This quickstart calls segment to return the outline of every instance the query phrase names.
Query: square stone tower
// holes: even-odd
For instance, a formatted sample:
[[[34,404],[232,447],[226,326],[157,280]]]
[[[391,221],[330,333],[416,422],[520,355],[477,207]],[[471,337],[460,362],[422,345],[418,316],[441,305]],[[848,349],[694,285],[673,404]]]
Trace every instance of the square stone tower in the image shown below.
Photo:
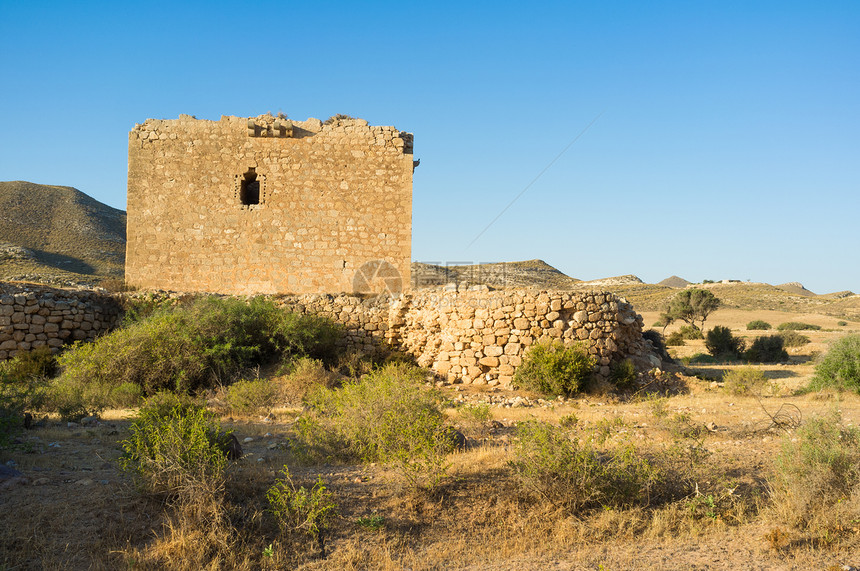
[[[276,293],[398,292],[410,283],[413,135],[388,127],[373,127],[363,120],[334,118],[323,123],[316,119],[299,122],[265,115],[254,118],[222,117],[220,121],[206,121],[183,115],[177,120],[148,120],[129,132],[128,207],[126,282],[142,288],[239,294]]]

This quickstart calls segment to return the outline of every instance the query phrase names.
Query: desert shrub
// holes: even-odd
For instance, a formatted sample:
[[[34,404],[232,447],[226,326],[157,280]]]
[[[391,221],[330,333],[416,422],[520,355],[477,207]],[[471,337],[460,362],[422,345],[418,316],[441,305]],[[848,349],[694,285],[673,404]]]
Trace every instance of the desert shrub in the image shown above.
[[[148,317],[102,337],[94,342],[78,345],[59,358],[63,371],[61,378],[78,385],[94,382],[110,384],[135,383],[148,395],[163,389],[192,392],[231,380],[245,368],[285,354],[331,356],[339,330],[330,322],[321,318],[283,312],[262,297],[247,301],[230,298],[200,297],[184,306],[157,310]]]
[[[860,429],[843,425],[837,412],[823,417],[813,417],[802,425],[794,435],[788,435],[783,439],[781,451],[775,459],[775,473],[770,483],[773,508],[785,523],[802,528],[829,529],[856,520],[860,515]]]
[[[403,475],[411,486],[431,488],[440,482],[448,468],[446,456],[455,446],[444,424],[440,394],[422,388],[425,371],[402,364],[390,364],[375,370],[359,379],[345,383],[338,389],[319,388],[309,393],[306,399],[307,406],[316,413],[315,417],[304,417],[296,426],[299,442],[312,457],[357,458],[367,462],[380,462],[391,465]]]
[[[746,328],[748,330],[768,330],[772,328],[771,324],[765,321],[761,320],[754,320],[747,323]]]
[[[839,326],[841,326],[843,327],[848,325],[848,322],[843,320],[841,320],[837,322],[838,327]]]
[[[583,509],[600,506],[610,507],[648,502],[649,489],[656,475],[648,462],[636,454],[632,447],[626,445],[620,449],[601,453],[592,448],[585,439],[572,438],[567,430],[541,422],[529,421],[518,424],[515,446],[515,457],[511,465],[525,491],[542,498],[569,513],[575,513]]]
[[[697,353],[691,356],[683,358],[682,361],[685,365],[698,364],[713,364],[717,362],[717,358],[709,354],[701,353]]]
[[[624,359],[614,362],[610,367],[610,382],[619,389],[628,390],[636,388],[636,381],[637,377],[635,367],[633,363],[630,359]]]
[[[821,357],[816,365],[815,374],[809,387],[813,390],[819,390],[826,387],[836,388],[842,390],[848,390],[860,393],[860,334],[849,334],[832,342],[826,354]]]
[[[731,331],[728,327],[720,326],[715,326],[706,334],[705,346],[710,354],[720,359],[725,359],[734,360],[739,359],[744,348],[744,340],[740,338],[734,337]]]
[[[783,362],[789,359],[788,353],[784,349],[784,339],[778,335],[772,335],[759,337],[754,340],[749,348],[744,352],[744,359],[749,362],[768,363]]]
[[[800,322],[786,322],[781,324],[776,328],[780,331],[801,330],[821,330],[821,326]]]
[[[345,376],[357,378],[372,371],[375,365],[373,358],[367,354],[359,351],[351,350],[340,355],[335,367],[336,371]]]
[[[32,379],[53,377],[56,374],[58,367],[56,358],[48,346],[42,346],[29,351],[20,352],[11,360],[5,365],[6,373],[11,379],[15,379],[19,381],[26,381]]]
[[[170,500],[188,501],[214,495],[222,490],[227,459],[223,443],[228,435],[222,431],[216,416],[201,406],[181,401],[171,407],[168,398],[162,396],[142,407],[138,416],[131,424],[129,438],[121,443],[125,454],[120,458],[120,464],[123,469],[132,473],[143,490],[149,493],[166,496]]]
[[[779,333],[778,335],[783,339],[783,343],[785,347],[799,347],[810,343],[810,338],[801,334],[794,330],[787,330]]]
[[[272,513],[282,531],[287,532],[301,532],[318,539],[329,526],[336,513],[337,507],[330,492],[319,477],[314,485],[309,489],[303,486],[297,487],[292,479],[288,467],[284,466],[281,475],[267,491],[266,496]]]
[[[704,336],[701,330],[694,326],[690,325],[685,325],[680,328],[678,332],[684,340],[690,340],[703,339]]]
[[[38,350],[34,356],[29,353],[21,353],[13,359],[0,363],[0,447],[7,445],[22,426],[25,412],[44,408],[46,388],[45,369],[46,365],[40,356],[42,352]]]
[[[685,339],[683,335],[679,330],[668,335],[665,339],[665,346],[685,346]]]
[[[649,340],[657,353],[664,361],[672,362],[672,360],[668,353],[663,335],[659,332],[653,329],[650,329],[643,332],[643,338]]]
[[[594,360],[581,345],[566,347],[559,341],[539,341],[533,345],[525,355],[521,366],[517,368],[513,381],[517,387],[529,389],[548,395],[557,396],[557,395],[570,396],[580,391],[593,372]]]
[[[314,391],[317,387],[332,388],[338,386],[340,379],[339,375],[327,369],[321,360],[305,357],[299,357],[288,362],[278,373],[282,375],[278,382],[278,398],[287,403],[301,403],[309,391]]]
[[[225,399],[231,410],[239,414],[250,414],[260,411],[267,411],[273,407],[277,399],[278,389],[269,379],[253,379],[251,380],[241,380],[234,383],[227,388],[225,394]]]
[[[478,404],[468,404],[459,409],[460,415],[466,420],[473,423],[481,424],[489,422],[492,418],[492,412],[490,406],[484,403]]]
[[[724,373],[723,377],[725,389],[730,393],[736,395],[744,395],[759,394],[769,383],[769,381],[762,371],[753,367],[742,367]]]

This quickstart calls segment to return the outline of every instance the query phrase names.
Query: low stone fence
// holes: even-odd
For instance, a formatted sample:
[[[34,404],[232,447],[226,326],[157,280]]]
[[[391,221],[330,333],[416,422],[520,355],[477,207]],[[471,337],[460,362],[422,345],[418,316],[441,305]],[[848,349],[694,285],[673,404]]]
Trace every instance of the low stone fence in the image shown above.
[[[650,342],[642,337],[642,319],[624,299],[607,292],[581,292],[469,289],[465,291],[440,288],[409,292],[396,296],[360,297],[352,295],[307,294],[270,296],[279,306],[298,312],[325,316],[343,325],[346,334],[343,343],[346,348],[370,353],[395,348],[415,356],[420,365],[432,369],[444,382],[509,386],[529,346],[543,338],[559,339],[566,344],[582,343],[596,360],[595,372],[604,377],[610,376],[611,364],[626,359],[632,360],[638,371],[662,366]],[[66,290],[49,287],[0,283],[0,359],[12,358],[16,353],[45,345],[57,347],[74,340],[91,340],[115,326],[121,312],[121,298],[86,290]],[[182,294],[162,292],[165,297],[182,297]]]
[[[46,345],[55,349],[76,340],[91,340],[114,327],[121,313],[120,301],[109,295],[86,290],[69,290],[39,285],[9,282],[0,284],[0,360],[12,358],[20,351],[27,351]]]
[[[277,296],[278,303],[295,311],[324,315],[345,326],[347,347],[365,351],[384,346],[393,346],[415,356],[419,364],[429,368],[447,382],[509,386],[527,348],[540,338],[554,338],[569,344],[579,342],[586,346],[597,362],[595,373],[608,378],[611,363],[630,358],[639,371],[662,366],[650,342],[642,337],[642,319],[624,299],[607,292],[565,292],[514,290],[489,291],[485,289],[462,291],[435,289],[406,293],[394,298],[383,296],[369,300],[347,295]]]

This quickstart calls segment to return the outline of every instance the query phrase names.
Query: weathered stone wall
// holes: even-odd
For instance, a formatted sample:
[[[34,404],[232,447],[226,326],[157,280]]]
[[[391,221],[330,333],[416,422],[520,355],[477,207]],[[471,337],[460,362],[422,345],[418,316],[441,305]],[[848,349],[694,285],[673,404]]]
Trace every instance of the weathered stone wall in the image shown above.
[[[27,351],[46,345],[54,349],[76,340],[92,340],[115,326],[121,312],[121,306],[115,298],[86,290],[69,290],[26,284],[0,283],[0,361],[13,357],[20,351]]]
[[[546,337],[558,339],[567,344],[582,342],[597,361],[596,373],[609,376],[611,363],[626,358],[632,359],[640,371],[662,365],[649,342],[642,337],[642,319],[627,302],[611,293],[599,292],[563,292],[516,290],[492,291],[481,290],[458,292],[439,289],[407,293],[395,298],[384,296],[365,300],[347,295],[286,296],[278,298],[280,304],[297,311],[325,315],[344,325],[347,332],[346,345],[365,351],[387,345],[399,348],[415,356],[420,365],[430,368],[446,382],[509,386],[527,348],[539,339]]]
[[[389,127],[369,126],[365,120],[349,119],[323,124],[315,118],[300,122],[266,116],[254,118],[222,117],[220,121],[197,120],[187,115],[175,120],[148,120],[129,132],[127,282],[145,288],[237,294],[399,290],[410,285],[412,186],[412,135]]]

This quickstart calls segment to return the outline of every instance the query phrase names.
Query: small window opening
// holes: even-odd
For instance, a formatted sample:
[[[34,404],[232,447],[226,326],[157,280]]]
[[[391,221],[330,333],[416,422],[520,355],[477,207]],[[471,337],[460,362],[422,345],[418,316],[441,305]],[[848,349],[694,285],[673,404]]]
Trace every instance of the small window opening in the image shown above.
[[[243,205],[253,205],[260,204],[260,183],[257,179],[257,175],[254,168],[252,167],[243,175],[243,179],[240,184],[240,200]]]

